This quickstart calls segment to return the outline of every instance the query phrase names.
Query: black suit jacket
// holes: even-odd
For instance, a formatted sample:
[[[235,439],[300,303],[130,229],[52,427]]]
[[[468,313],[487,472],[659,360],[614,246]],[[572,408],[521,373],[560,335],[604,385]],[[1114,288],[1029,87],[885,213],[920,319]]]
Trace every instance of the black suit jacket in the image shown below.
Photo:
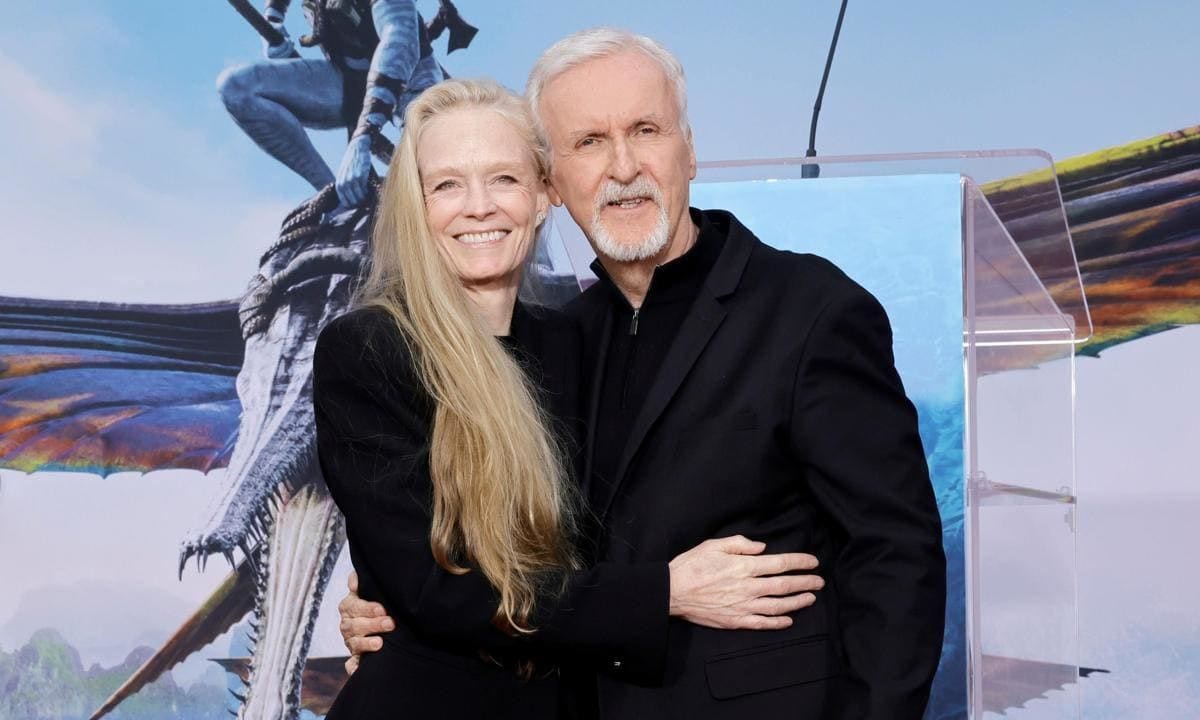
[[[818,556],[827,585],[813,607],[795,613],[793,627],[782,631],[718,631],[671,620],[666,671],[661,683],[640,686],[615,665],[599,679],[599,708],[603,718],[921,718],[944,638],[945,570],[941,526],[913,410],[894,367],[889,322],[879,303],[827,260],[768,248],[727,212],[708,211],[709,219],[724,229],[724,246],[674,341],[637,418],[610,492],[600,492],[598,559],[620,563],[666,560],[708,538],[739,534],[768,543],[767,552],[804,551]],[[567,308],[583,325],[586,358],[593,360],[598,384],[611,328],[612,303],[604,288],[593,287]],[[593,384],[592,409],[601,389]]]
[[[345,517],[349,550],[359,577],[361,598],[381,602],[397,622],[397,629],[383,636],[383,650],[365,655],[328,714],[329,718],[437,717],[443,720],[486,718],[554,718],[558,709],[558,675],[548,664],[563,661],[594,667],[615,657],[626,658],[631,672],[651,677],[661,673],[667,635],[669,578],[665,562],[605,564],[570,574],[565,593],[544,598],[532,620],[536,633],[512,638],[491,623],[499,601],[493,588],[477,570],[456,576],[434,562],[429,540],[432,492],[428,458],[434,404],[416,375],[413,358],[394,323],[381,310],[364,308],[332,321],[319,337],[314,356],[314,400],[319,460],[328,489]],[[545,401],[565,428],[578,413],[579,360],[577,329],[562,316],[547,312],[536,318],[518,304],[508,345],[542,389]],[[527,683],[518,679],[511,661],[529,657],[541,659],[542,676]],[[507,668],[481,659],[481,652],[510,662]]]

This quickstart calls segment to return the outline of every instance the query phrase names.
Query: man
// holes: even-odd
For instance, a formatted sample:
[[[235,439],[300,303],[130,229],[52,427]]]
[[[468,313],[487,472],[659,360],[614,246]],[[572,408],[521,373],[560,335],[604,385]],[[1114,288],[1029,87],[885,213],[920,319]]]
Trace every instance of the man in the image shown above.
[[[325,59],[299,59],[283,25],[291,0],[268,0],[263,14],[284,39],[276,45],[263,44],[267,60],[225,70],[217,80],[218,92],[236,122],[259,147],[294,171],[319,190],[336,181],[336,191],[343,207],[357,207],[367,196],[372,160],[372,142],[377,140],[386,124],[402,114],[410,99],[443,79],[442,70],[434,58],[427,28],[412,0],[305,0],[303,4],[313,26],[313,35],[301,39],[302,45],[320,44]],[[351,136],[335,177],[307,136],[305,128],[328,129],[338,127],[351,127]],[[461,23],[450,0],[443,0],[438,20],[444,26],[448,18]]]
[[[689,183],[697,171],[681,66],[665,49],[647,38],[604,28],[570,36],[548,49],[531,72],[527,94],[552,152],[552,200],[565,206],[596,249],[598,282],[569,306],[584,327],[586,357],[595,359],[584,490],[598,521],[593,559],[617,562],[667,558],[707,537],[739,534],[766,541],[771,552],[803,550],[819,557],[828,583],[813,606],[794,614],[791,628],[758,633],[671,623],[663,676],[651,685],[628,682],[618,657],[603,675],[580,684],[583,699],[602,718],[921,718],[941,651],[946,579],[940,522],[912,409],[893,366],[890,326],[878,301],[824,259],[769,249],[727,212],[689,209]]]

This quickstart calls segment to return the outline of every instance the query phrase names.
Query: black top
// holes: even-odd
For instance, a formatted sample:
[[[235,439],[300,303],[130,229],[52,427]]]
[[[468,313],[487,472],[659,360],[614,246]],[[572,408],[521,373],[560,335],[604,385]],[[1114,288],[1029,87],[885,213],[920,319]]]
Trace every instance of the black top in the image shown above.
[[[529,683],[520,681],[511,667],[499,667],[482,659],[482,654],[508,659],[536,657],[545,668],[548,661],[600,666],[618,660],[653,677],[663,665],[668,617],[669,577],[665,563],[605,564],[570,574],[565,593],[541,601],[531,621],[538,630],[529,636],[511,637],[492,625],[499,596],[478,570],[456,576],[435,563],[429,543],[432,491],[428,457],[434,403],[418,378],[411,353],[392,319],[380,309],[361,309],[334,320],[319,336],[314,357],[314,402],[319,460],[328,489],[345,517],[349,547],[364,599],[382,602],[397,622],[397,629],[383,636],[385,648],[364,657],[327,717],[358,718],[437,715],[440,719],[490,717],[550,718],[555,712],[557,681],[553,672]],[[504,340],[542,388],[543,397],[563,428],[574,427],[578,404],[579,332],[563,316],[547,311],[536,315],[521,306],[514,313],[512,339]]]
[[[609,493],[629,434],[645,398],[690,307],[718,256],[724,243],[724,233],[712,220],[696,209],[691,209],[691,219],[699,228],[696,242],[685,254],[656,268],[641,306],[635,310],[597,260],[592,267],[612,304],[613,321],[603,368],[594,435],[593,477],[588,489],[593,493]]]
[[[812,606],[793,614],[790,628],[768,631],[716,630],[683,622],[671,622],[664,680],[650,687],[627,681],[619,667],[602,674],[591,690],[601,719],[680,718],[703,720],[785,717],[808,720],[920,720],[941,652],[946,584],[941,525],[913,409],[894,366],[887,314],[873,296],[821,257],[779,251],[764,244],[727,212],[707,210],[704,217],[723,230],[719,252],[679,322],[660,329],[673,335],[647,383],[627,396],[641,405],[631,421],[608,431],[625,433],[614,475],[588,489],[600,529],[595,557],[607,562],[639,562],[672,557],[708,538],[740,534],[767,543],[767,552],[805,551],[818,556],[827,583]],[[566,308],[582,325],[587,356],[601,370],[609,367],[615,328],[624,325],[610,290],[598,283]],[[588,402],[590,414],[602,416],[607,389]],[[607,415],[588,422],[604,425]]]

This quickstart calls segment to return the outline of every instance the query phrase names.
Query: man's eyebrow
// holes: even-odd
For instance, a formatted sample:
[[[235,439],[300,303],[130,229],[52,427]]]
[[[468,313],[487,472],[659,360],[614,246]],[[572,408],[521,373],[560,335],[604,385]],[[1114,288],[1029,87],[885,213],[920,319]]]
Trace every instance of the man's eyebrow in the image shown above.
[[[627,128],[633,128],[645,124],[650,124],[660,126],[664,126],[666,122],[661,114],[657,113],[650,113],[635,118],[626,125]],[[584,138],[594,136],[602,136],[607,134],[607,130],[596,127],[569,132],[566,139],[572,143]]]
[[[568,133],[567,139],[571,142],[574,142],[587,137],[593,136],[604,135],[606,131],[596,128],[589,128],[587,129],[579,130]]]
[[[631,128],[642,124],[648,124],[663,125],[665,121],[661,115],[657,113],[652,113],[636,118],[630,125]]]

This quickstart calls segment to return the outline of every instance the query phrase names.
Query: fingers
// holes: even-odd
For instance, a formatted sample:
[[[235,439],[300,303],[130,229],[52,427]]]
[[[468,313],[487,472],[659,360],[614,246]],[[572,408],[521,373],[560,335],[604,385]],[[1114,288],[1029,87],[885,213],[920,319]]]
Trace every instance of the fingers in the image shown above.
[[[755,576],[776,575],[789,572],[813,570],[818,567],[819,562],[815,556],[805,553],[782,553],[749,558],[746,561],[751,567],[751,574]]]
[[[809,607],[815,603],[817,597],[812,592],[784,597],[760,597],[745,604],[745,609],[755,615],[768,616],[782,616]]]
[[[756,578],[750,588],[755,597],[793,595],[798,593],[819,591],[825,587],[825,582],[822,577],[815,575],[782,575],[769,577]]]
[[[346,638],[345,643],[348,650],[356,656],[365,653],[375,652],[382,648],[382,639],[376,636],[366,637],[357,636]]]
[[[352,570],[347,577],[347,584],[350,595],[357,597],[358,591],[358,576],[356,571]]]
[[[348,675],[352,675],[357,670],[359,663],[359,655],[353,655],[343,664]]]
[[[390,617],[365,617],[343,616],[339,624],[339,629],[344,638],[348,640],[353,637],[359,637],[379,634],[389,632],[395,628],[394,623]]]
[[[761,597],[741,605],[749,613],[733,618],[724,628],[729,629],[772,630],[784,629],[791,626],[793,621],[789,614],[811,606],[816,602],[816,596],[812,593],[804,593],[785,597]]]
[[[751,540],[741,535],[720,538],[705,541],[705,545],[711,544],[713,549],[731,554],[744,555],[756,555],[762,552],[766,547],[765,543]]]
[[[776,616],[752,615],[745,615],[737,618],[723,628],[728,629],[767,630],[779,630],[789,628],[793,623],[792,619],[786,615]]]
[[[364,600],[354,595],[348,595],[341,600],[338,605],[339,615],[344,618],[373,618],[386,616],[386,612],[381,604]]]

